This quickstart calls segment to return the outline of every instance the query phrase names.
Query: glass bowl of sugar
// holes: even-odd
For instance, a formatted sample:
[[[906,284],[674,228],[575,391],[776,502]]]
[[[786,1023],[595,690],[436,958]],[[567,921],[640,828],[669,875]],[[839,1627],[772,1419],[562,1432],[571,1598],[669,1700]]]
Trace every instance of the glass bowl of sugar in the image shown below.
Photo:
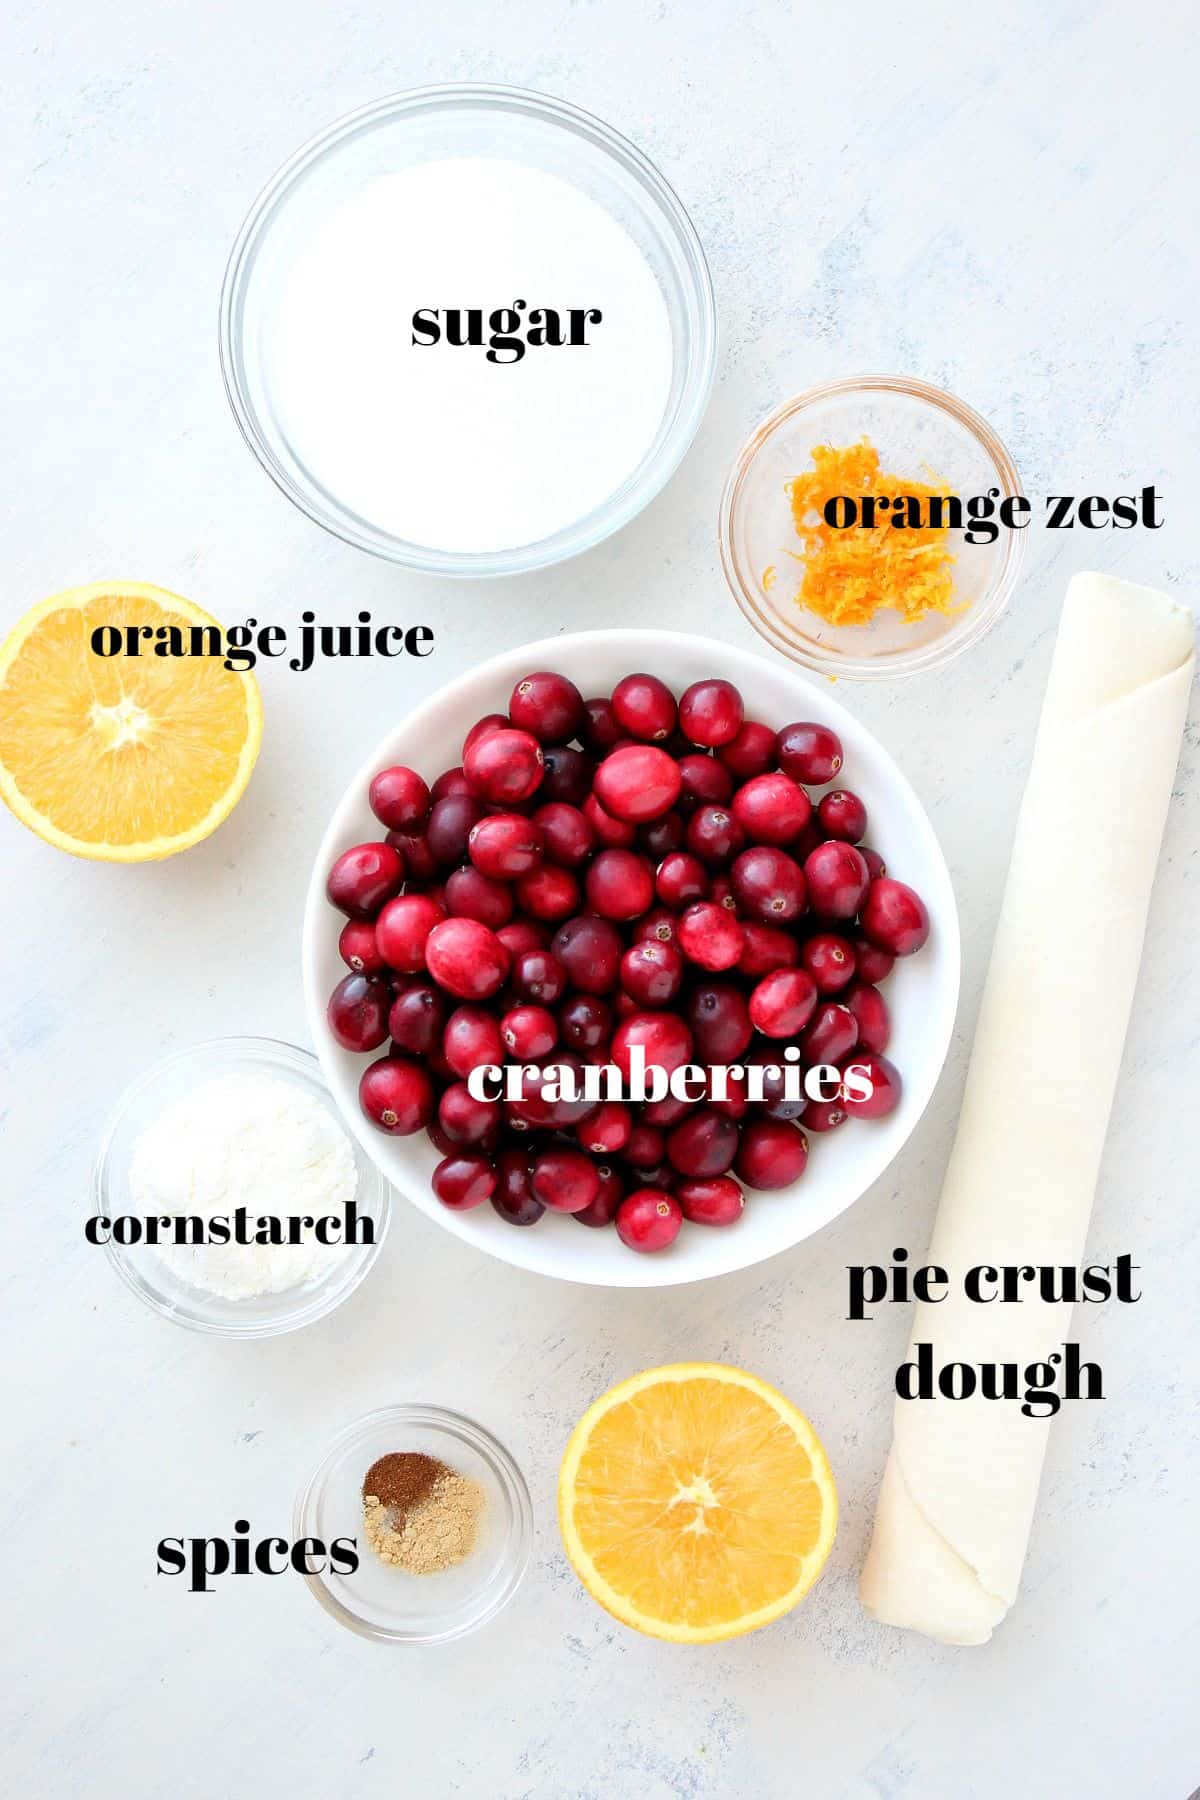
[[[589,549],[633,518],[667,482],[694,437],[711,391],[716,355],[716,307],[703,248],[679,200],[652,163],[609,126],[561,101],[504,86],[452,84],[392,95],[336,122],[293,156],[258,197],[232,249],[220,304],[221,361],[227,392],[242,433],[266,472],[303,512],[345,541],[416,570],[447,575],[505,575],[541,568]]]
[[[88,1239],[104,1246],[121,1279],[152,1309],[187,1328],[229,1338],[259,1338],[291,1331],[321,1319],[348,1298],[375,1262],[389,1222],[390,1188],[341,1122],[315,1056],[278,1040],[239,1037],[205,1042],[167,1056],[136,1079],[122,1095],[104,1133],[93,1170]]]

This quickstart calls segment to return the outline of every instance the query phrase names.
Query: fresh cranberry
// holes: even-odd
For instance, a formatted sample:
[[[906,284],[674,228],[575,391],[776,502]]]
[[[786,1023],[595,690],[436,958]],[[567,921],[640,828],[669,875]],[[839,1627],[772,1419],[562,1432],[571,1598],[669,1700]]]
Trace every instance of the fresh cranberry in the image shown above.
[[[762,1112],[771,1118],[794,1121],[805,1115],[809,1103],[802,1085],[800,1065],[786,1060],[786,1046],[771,1043],[755,1047],[747,1059],[747,1064],[762,1071],[756,1079],[755,1092],[761,1091]]]
[[[871,881],[861,910],[860,925],[867,938],[880,949],[893,956],[906,956],[919,950],[928,939],[930,926],[929,915],[923,902],[912,888],[892,878],[884,877]]]
[[[686,823],[679,811],[670,811],[659,818],[641,826],[638,835],[639,844],[656,864],[660,862],[671,853],[680,853],[686,837]]]
[[[508,972],[509,960],[507,952],[491,930],[475,920],[460,917],[447,919],[434,926],[425,943],[425,961],[430,973],[442,988],[462,999],[477,1000],[488,998],[502,986]]]
[[[743,942],[742,930],[738,921],[728,909],[712,901],[700,901],[687,908],[679,920],[677,930],[679,945],[688,960],[714,972],[732,968],[741,957]]]
[[[902,1093],[902,1081],[898,1068],[884,1056],[874,1052],[855,1053],[850,1065],[871,1084],[872,1091],[869,1097],[859,1097],[859,1087],[848,1085],[844,1079],[840,1096],[845,1111],[852,1117],[875,1119],[887,1116],[899,1105]]]
[[[643,1253],[654,1253],[669,1247],[676,1239],[682,1224],[683,1215],[678,1202],[662,1188],[642,1187],[628,1194],[621,1203],[616,1214],[616,1228],[621,1240],[628,1248]]]
[[[730,982],[714,982],[696,986],[688,999],[687,1018],[693,1034],[697,1058],[705,1064],[730,1064],[744,1053],[753,1036],[751,1019],[744,995]]]
[[[349,917],[362,919],[374,917],[386,901],[400,890],[405,872],[402,856],[395,846],[378,842],[358,845],[344,852],[336,859],[329,872],[326,890],[329,901]]]
[[[603,755],[613,748],[621,736],[623,729],[617,719],[611,700],[605,697],[596,697],[584,701],[584,714],[578,734],[585,746],[596,755]]]
[[[387,834],[387,843],[399,851],[403,859],[406,881],[411,891],[412,883],[419,885],[433,880],[437,872],[437,865],[428,844],[425,824],[417,831],[408,832],[389,830]]]
[[[513,725],[530,733],[546,745],[563,742],[576,736],[583,722],[585,705],[578,689],[566,676],[556,672],[540,671],[524,677],[514,687],[509,704],[509,716]]]
[[[498,1022],[490,1012],[481,1006],[465,1005],[457,1008],[451,1013],[444,1027],[442,1037],[442,1051],[447,1064],[460,1079],[465,1080],[475,1067],[500,1067],[505,1059],[505,1049]]]
[[[785,727],[778,735],[777,752],[780,768],[796,781],[809,786],[823,786],[836,778],[843,765],[843,750],[839,738],[827,727],[813,722],[798,722]]]
[[[426,817],[430,804],[430,790],[421,776],[408,767],[397,765],[378,772],[370,783],[368,798],[372,810],[383,825],[389,829],[409,830],[418,825]]]
[[[640,1124],[668,1130],[696,1109],[700,1101],[683,1099],[668,1091],[660,1100],[643,1103],[640,1108]]]
[[[543,836],[536,822],[522,815],[499,813],[482,819],[472,827],[468,835],[467,850],[473,865],[484,876],[493,880],[515,880],[539,865],[543,856]]]
[[[430,983],[412,983],[393,1000],[388,1019],[388,1030],[394,1045],[400,1050],[427,1059],[440,1046],[446,1018],[446,1008],[443,996]]]
[[[413,1134],[427,1125],[433,1113],[434,1101],[433,1087],[425,1070],[416,1062],[400,1057],[385,1057],[371,1064],[363,1073],[359,1087],[360,1104],[365,1115],[380,1129],[392,1135],[405,1136]]]
[[[761,1190],[778,1190],[789,1186],[803,1175],[808,1156],[808,1142],[804,1131],[788,1121],[759,1117],[743,1129],[735,1163],[736,1173],[746,1185]]]
[[[820,932],[806,939],[800,950],[800,964],[812,977],[820,994],[833,995],[845,988],[854,977],[856,970],[855,950],[847,938],[833,932]]]
[[[370,921],[350,919],[339,934],[339,953],[346,964],[353,972],[371,974],[380,972],[384,967],[384,960],[378,948],[375,927]]]
[[[544,1057],[552,1050],[558,1039],[558,1027],[553,1014],[543,1005],[527,1004],[510,1009],[501,1020],[501,1034],[508,1054],[516,1060],[526,1062]]]
[[[582,812],[596,839],[605,847],[630,848],[636,843],[637,836],[635,824],[615,818],[605,810],[594,793],[589,794],[583,804]]]
[[[580,915],[560,926],[552,941],[552,950],[566,971],[569,980],[574,987],[587,994],[605,994],[617,985],[620,961],[624,946],[620,934],[609,920]]]
[[[579,885],[575,877],[569,870],[554,864],[544,864],[519,879],[517,886],[517,900],[522,909],[538,920],[553,924],[577,911],[580,899]]]
[[[743,924],[743,950],[738,966],[739,972],[752,978],[756,978],[780,968],[795,966],[799,958],[799,947],[793,935],[782,928],[751,920]]]
[[[674,697],[662,681],[655,676],[643,673],[629,675],[619,682],[612,695],[612,710],[621,729],[632,737],[645,741],[661,740],[669,736],[676,723],[677,709]]]
[[[496,1168],[487,1157],[479,1154],[456,1154],[445,1158],[436,1167],[431,1178],[433,1191],[442,1204],[453,1210],[467,1210],[483,1204],[494,1195],[497,1182]]]
[[[867,829],[868,817],[866,807],[858,796],[843,788],[825,793],[818,806],[817,815],[820,826],[826,837],[857,844]]]
[[[664,1129],[642,1122],[634,1124],[621,1152],[622,1160],[643,1173],[662,1164],[665,1160],[666,1136]]]
[[[539,833],[545,855],[551,862],[568,867],[577,867],[586,861],[596,843],[596,831],[584,812],[573,804],[556,801],[540,806],[533,815],[532,823]]]
[[[580,806],[591,788],[594,772],[593,759],[583,751],[569,745],[551,745],[544,750],[544,774],[537,798],[546,803],[562,803]]]
[[[536,1073],[522,1078],[522,1098],[516,1105],[519,1113],[533,1126],[564,1130],[578,1125],[598,1109],[598,1102],[583,1098],[579,1091],[584,1064],[575,1052],[558,1050],[544,1064],[528,1066],[536,1069]],[[572,1100],[564,1096],[568,1087],[578,1096]]]
[[[535,1197],[531,1188],[529,1159],[525,1150],[504,1150],[497,1159],[497,1185],[492,1197],[492,1206],[499,1216],[511,1225],[523,1227],[535,1224],[543,1216],[545,1208]]]
[[[508,922],[512,917],[514,905],[511,889],[502,882],[491,879],[472,865],[454,871],[445,883],[446,907],[450,915],[464,917],[478,921],[494,931]]]
[[[737,1182],[724,1174],[714,1178],[688,1179],[677,1183],[673,1191],[684,1218],[692,1223],[722,1227],[734,1224],[741,1218],[745,1204],[745,1197]]]
[[[891,1033],[890,1011],[883,996],[875,986],[857,982],[846,991],[843,1002],[855,1017],[858,1029],[857,1048],[881,1055],[887,1049]]]
[[[865,983],[876,985],[888,977],[894,968],[896,958],[858,933],[852,940],[855,957],[857,979]]]
[[[654,878],[650,863],[627,849],[605,849],[597,855],[588,868],[586,879],[586,895],[589,906],[603,918],[628,922],[646,912],[654,901]]]
[[[571,1215],[577,1223],[593,1228],[599,1228],[612,1224],[625,1194],[624,1183],[615,1169],[606,1164],[599,1164],[596,1169],[599,1185],[596,1196],[589,1206]]]
[[[613,750],[595,772],[594,791],[602,807],[613,817],[629,822],[640,823],[655,819],[670,811],[680,796],[681,782],[678,766],[667,753],[651,744],[636,744]]]
[[[595,1199],[599,1190],[599,1178],[592,1160],[581,1151],[554,1146],[539,1155],[532,1165],[531,1186],[535,1198],[548,1209],[565,1213],[576,1213],[589,1206]]]
[[[452,1143],[488,1147],[496,1140],[502,1109],[497,1101],[475,1099],[464,1080],[449,1085],[441,1095],[438,1105],[438,1123],[441,1130]]]
[[[808,823],[812,813],[811,804],[805,791],[783,773],[775,772],[755,776],[738,791],[732,803],[733,815],[750,843],[784,846],[792,842]]]
[[[668,1006],[679,994],[684,978],[684,959],[675,945],[649,938],[630,947],[623,956],[620,971],[621,987],[639,1006],[650,1009]]]
[[[484,806],[478,798],[470,794],[455,794],[434,800],[426,828],[426,844],[436,864],[443,868],[460,864],[467,857],[470,832],[484,816]]]
[[[810,1102],[805,1113],[805,1131],[821,1134],[831,1131],[846,1122],[848,1116],[843,1103],[839,1098],[834,1100],[816,1100]]]
[[[849,919],[856,915],[867,891],[870,879],[864,859],[852,845],[836,840],[829,840],[812,851],[805,860],[804,871],[810,906],[818,913],[828,918]]]
[[[670,908],[660,905],[654,907],[635,923],[633,930],[633,942],[653,940],[678,946],[677,916]]]
[[[737,689],[726,680],[714,678],[691,684],[679,701],[679,726],[691,743],[708,748],[713,748],[731,743],[737,736],[743,723],[744,709],[742,698]]]
[[[527,731],[497,728],[464,749],[464,771],[473,791],[487,802],[506,806],[526,800],[537,790],[542,778],[544,762],[542,749],[536,738]]]
[[[499,928],[496,935],[507,951],[513,963],[528,951],[547,948],[549,944],[549,933],[545,926],[531,920],[517,919]]]
[[[460,765],[443,772],[434,782],[430,790],[432,805],[444,798],[467,796],[473,797],[470,785]]]
[[[676,1015],[664,1012],[640,1012],[629,1016],[618,1026],[611,1043],[611,1058],[627,1082],[630,1075],[632,1050],[641,1046],[647,1068],[660,1067],[669,1075],[691,1060],[693,1049],[692,1035],[686,1023]]]
[[[746,782],[773,769],[777,760],[777,734],[769,727],[759,721],[745,720],[734,738],[717,749],[716,757],[730,770],[737,781]]]
[[[628,1106],[620,1101],[603,1102],[596,1113],[577,1128],[582,1147],[594,1155],[608,1155],[618,1152],[627,1144],[633,1128],[632,1115]]]
[[[755,846],[741,853],[733,864],[731,872],[734,893],[740,908],[752,918],[768,924],[780,924],[796,917],[805,909],[806,885],[803,871],[793,859],[780,849],[768,846]]]
[[[523,952],[513,959],[510,978],[513,991],[523,1000],[542,1006],[552,1006],[561,998],[566,988],[566,971],[557,956],[549,949],[535,948]]]
[[[704,866],[697,857],[687,851],[675,850],[664,856],[656,871],[655,882],[657,896],[665,906],[681,909],[707,895],[709,888],[709,880]]]
[[[688,823],[687,844],[689,851],[710,867],[720,867],[730,862],[745,845],[745,832],[731,811],[720,805],[702,805],[691,817]]]
[[[744,1068],[736,1074],[727,1066],[722,1066],[720,1072],[715,1068],[708,1071],[707,1104],[736,1121],[744,1118],[749,1109],[750,1103],[747,1078]]]
[[[389,901],[376,920],[376,939],[380,953],[390,967],[403,973],[415,973],[424,969],[428,939],[432,929],[446,918],[445,909],[428,894],[406,894]]]
[[[749,1001],[749,1015],[756,1029],[772,1039],[791,1039],[807,1025],[817,1006],[818,991],[812,976],[802,968],[784,968],[764,976],[754,988]]]
[[[353,973],[344,977],[333,990],[327,1005],[327,1020],[333,1036],[344,1049],[362,1053],[378,1048],[388,1038],[388,1017],[392,1000],[392,991],[389,983],[378,976]]]
[[[469,730],[463,744],[463,760],[465,764],[466,752],[480,742],[485,737],[498,730],[504,730],[510,727],[511,722],[506,714],[492,713],[482,717]]]
[[[798,1041],[805,1061],[810,1066],[836,1063],[856,1046],[858,1029],[856,1017],[846,1006],[836,1002],[826,1002],[816,1012]]]
[[[666,1147],[669,1163],[682,1175],[693,1178],[709,1178],[725,1174],[732,1165],[739,1143],[739,1127],[732,1119],[713,1109],[703,1109],[686,1118],[668,1133]]]
[[[678,766],[681,782],[680,806],[686,815],[702,805],[729,806],[734,788],[733,777],[728,767],[711,756],[690,752],[679,759]]]
[[[859,844],[859,850],[867,864],[872,881],[878,879],[887,874],[887,867],[881,855],[871,847]]]
[[[596,995],[581,993],[571,997],[559,1010],[558,1024],[565,1042],[575,1050],[590,1051],[598,1049],[609,1041],[613,1030],[613,1015],[610,1006]]]

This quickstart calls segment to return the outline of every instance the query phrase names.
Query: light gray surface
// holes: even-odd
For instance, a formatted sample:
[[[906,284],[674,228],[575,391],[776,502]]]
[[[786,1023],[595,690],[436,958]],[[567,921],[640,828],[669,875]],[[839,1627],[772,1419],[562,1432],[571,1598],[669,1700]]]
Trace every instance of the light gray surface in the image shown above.
[[[1193,322],[1198,302],[1190,13],[1165,6],[885,7],[561,5],[558,0],[413,9],[320,0],[53,6],[33,0],[5,24],[5,578],[0,625],[53,589],[112,573],[173,586],[224,617],[290,621],[301,611],[434,624],[440,644],[426,664],[265,669],[265,748],[248,797],[213,840],[169,864],[130,871],[70,862],[1,817],[0,1109],[7,1207],[4,1786],[26,1795],[546,1796],[998,1800],[1011,1792],[1168,1800],[1195,1787],[1197,1385],[1194,1334],[1196,743],[1185,748],[1092,1234],[1098,1260],[1129,1250],[1145,1270],[1141,1305],[1092,1309],[1080,1332],[1106,1369],[1110,1397],[1059,1419],[1021,1602],[989,1649],[952,1652],[870,1623],[854,1590],[888,1437],[888,1384],[908,1329],[903,1308],[866,1325],[844,1322],[844,1265],[925,1244],[1063,587],[1072,569],[1097,566],[1196,598]],[[1009,616],[968,660],[939,678],[843,696],[897,755],[930,809],[959,887],[966,978],[956,1047],[931,1111],[887,1179],[818,1239],[756,1271],[660,1296],[570,1289],[487,1262],[400,1202],[380,1267],[346,1309],[296,1338],[239,1347],[194,1338],[143,1312],[80,1233],[89,1163],[103,1117],[123,1083],[170,1046],[236,1031],[305,1039],[296,948],[308,858],[347,775],[400,708],[499,647],[595,622],[676,625],[750,643],[717,571],[713,531],[720,481],[741,436],[779,398],[820,378],[875,367],[943,381],[989,416],[1017,458],[1029,493],[1163,488],[1168,522],[1158,534],[1031,536],[1026,575]],[[508,80],[560,94],[607,117],[657,160],[690,209],[711,256],[724,330],[719,382],[697,445],[663,498],[623,536],[575,566],[485,589],[409,579],[322,536],[278,496],[242,448],[219,387],[214,306],[227,247],[258,186],[311,130],[378,94],[431,79]],[[802,1611],[765,1633],[699,1654],[643,1642],[593,1607],[563,1563],[553,1516],[553,1478],[569,1426],[607,1382],[655,1361],[709,1355],[744,1363],[789,1390],[822,1430],[842,1488],[844,1519],[828,1575]],[[202,1599],[153,1573],[162,1534],[288,1530],[293,1492],[337,1427],[371,1406],[407,1397],[474,1412],[508,1442],[528,1472],[537,1514],[536,1562],[514,1606],[484,1634],[441,1652],[400,1654],[354,1640],[317,1609],[296,1578],[230,1580]]]

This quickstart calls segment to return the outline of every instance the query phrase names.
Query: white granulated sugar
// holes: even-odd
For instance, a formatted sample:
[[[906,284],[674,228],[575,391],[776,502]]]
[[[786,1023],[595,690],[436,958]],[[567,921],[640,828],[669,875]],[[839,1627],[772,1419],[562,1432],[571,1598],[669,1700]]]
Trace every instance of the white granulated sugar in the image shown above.
[[[132,1152],[129,1183],[133,1209],[141,1216],[231,1217],[237,1208],[272,1217],[340,1215],[356,1194],[357,1168],[348,1135],[319,1096],[299,1085],[270,1076],[243,1075],[205,1081],[166,1108],[138,1138]],[[155,1253],[183,1282],[232,1300],[275,1293],[319,1279],[348,1251],[343,1242],[321,1245],[308,1229],[298,1245],[219,1244],[156,1247]]]
[[[331,495],[362,518],[411,543],[443,551],[477,553],[526,546],[558,532],[605,502],[635,470],[655,438],[666,409],[672,377],[672,331],[664,297],[646,258],[618,220],[580,188],[537,168],[492,156],[433,160],[380,176],[345,197],[317,199],[285,237],[260,331],[260,354],[273,410],[297,457]],[[413,315],[421,309],[480,308],[484,319],[519,300],[529,309],[596,309],[603,315],[581,344],[531,344],[518,361],[490,362],[486,345],[414,342]]]

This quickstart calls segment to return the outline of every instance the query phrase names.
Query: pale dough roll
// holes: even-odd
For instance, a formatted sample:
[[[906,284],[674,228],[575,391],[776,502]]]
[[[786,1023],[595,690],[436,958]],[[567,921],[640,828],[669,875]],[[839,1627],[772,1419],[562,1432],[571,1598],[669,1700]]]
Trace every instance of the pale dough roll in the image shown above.
[[[1070,1337],[1070,1308],[1030,1297],[1018,1304],[972,1303],[961,1294],[964,1271],[978,1263],[1079,1265],[1083,1256],[1093,1196],[1136,980],[1150,896],[1194,667],[1192,615],[1153,590],[1085,573],[1068,588],[979,1017],[955,1145],[948,1165],[929,1255],[951,1278],[948,1298],[916,1308],[911,1342],[933,1344],[933,1363],[1040,1362]],[[1014,1601],[1023,1566],[1047,1439],[1048,1420],[1024,1416],[1018,1403],[974,1395],[971,1399],[895,1402],[894,1435],[859,1593],[874,1617],[952,1643],[983,1643]]]

